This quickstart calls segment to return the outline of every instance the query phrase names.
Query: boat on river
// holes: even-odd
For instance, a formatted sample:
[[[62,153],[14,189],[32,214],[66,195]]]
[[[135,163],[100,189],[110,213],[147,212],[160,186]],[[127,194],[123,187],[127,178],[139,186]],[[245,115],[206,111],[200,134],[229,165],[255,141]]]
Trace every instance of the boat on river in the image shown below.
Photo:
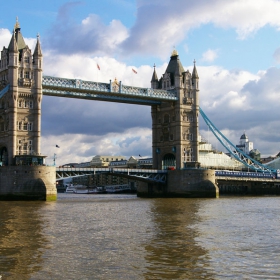
[[[67,185],[65,192],[66,193],[74,193],[74,192],[76,189],[74,185],[72,184],[68,184],[70,185]]]
[[[107,193],[105,187],[103,186],[97,186],[97,187],[90,190],[89,193],[90,194],[103,194]]]
[[[110,185],[105,187],[107,193],[131,193],[131,189],[129,185],[128,184],[125,184],[121,185]]]
[[[84,194],[89,193],[90,190],[86,187],[88,186],[82,185],[75,185],[71,184],[67,186],[65,193],[69,193]]]

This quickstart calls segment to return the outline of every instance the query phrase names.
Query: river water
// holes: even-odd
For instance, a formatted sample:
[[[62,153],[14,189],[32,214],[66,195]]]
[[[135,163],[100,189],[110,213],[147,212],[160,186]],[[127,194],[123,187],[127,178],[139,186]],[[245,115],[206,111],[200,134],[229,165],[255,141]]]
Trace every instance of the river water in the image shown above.
[[[134,195],[96,195],[58,194],[58,200],[54,202],[0,202],[0,270],[1,280],[14,279],[148,279],[280,279],[280,197],[227,197],[216,199],[148,199],[138,198]]]

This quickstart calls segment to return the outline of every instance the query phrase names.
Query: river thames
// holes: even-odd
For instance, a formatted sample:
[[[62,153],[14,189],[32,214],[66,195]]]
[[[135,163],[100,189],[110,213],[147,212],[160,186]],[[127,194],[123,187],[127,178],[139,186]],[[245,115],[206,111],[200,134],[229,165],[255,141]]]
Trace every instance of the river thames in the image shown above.
[[[1,280],[14,279],[144,279],[280,279],[280,197],[222,197],[218,199],[148,199],[138,198],[134,195],[92,195],[58,194],[58,200],[54,202],[0,202],[0,270]]]

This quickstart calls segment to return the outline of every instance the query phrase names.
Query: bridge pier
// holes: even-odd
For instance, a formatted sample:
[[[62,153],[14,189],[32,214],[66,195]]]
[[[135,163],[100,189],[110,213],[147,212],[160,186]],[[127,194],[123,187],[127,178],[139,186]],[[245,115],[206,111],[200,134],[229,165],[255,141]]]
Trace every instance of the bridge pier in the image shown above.
[[[168,171],[167,181],[167,185],[162,185],[154,183],[145,183],[143,182],[139,183],[137,190],[137,197],[173,197],[196,198],[215,198],[219,197],[219,190],[216,184],[215,179],[215,171],[208,169],[183,169],[181,170],[172,170]]]
[[[56,168],[53,166],[23,166],[8,166],[0,167],[0,200],[32,200],[53,201],[57,199],[56,178]]]

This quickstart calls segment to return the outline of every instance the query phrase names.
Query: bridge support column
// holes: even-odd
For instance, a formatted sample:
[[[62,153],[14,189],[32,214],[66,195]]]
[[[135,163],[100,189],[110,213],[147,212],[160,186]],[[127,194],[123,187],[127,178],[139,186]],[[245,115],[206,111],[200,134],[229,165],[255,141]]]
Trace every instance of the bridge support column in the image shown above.
[[[219,190],[216,184],[215,179],[215,170],[193,169],[184,169],[182,170],[173,170],[168,172],[168,178],[166,186],[162,185],[140,183],[137,189],[137,195],[140,197],[173,197],[196,198],[215,198],[219,197]]]
[[[57,199],[56,178],[56,168],[53,166],[5,166],[0,168],[0,200],[33,200],[52,201]]]

